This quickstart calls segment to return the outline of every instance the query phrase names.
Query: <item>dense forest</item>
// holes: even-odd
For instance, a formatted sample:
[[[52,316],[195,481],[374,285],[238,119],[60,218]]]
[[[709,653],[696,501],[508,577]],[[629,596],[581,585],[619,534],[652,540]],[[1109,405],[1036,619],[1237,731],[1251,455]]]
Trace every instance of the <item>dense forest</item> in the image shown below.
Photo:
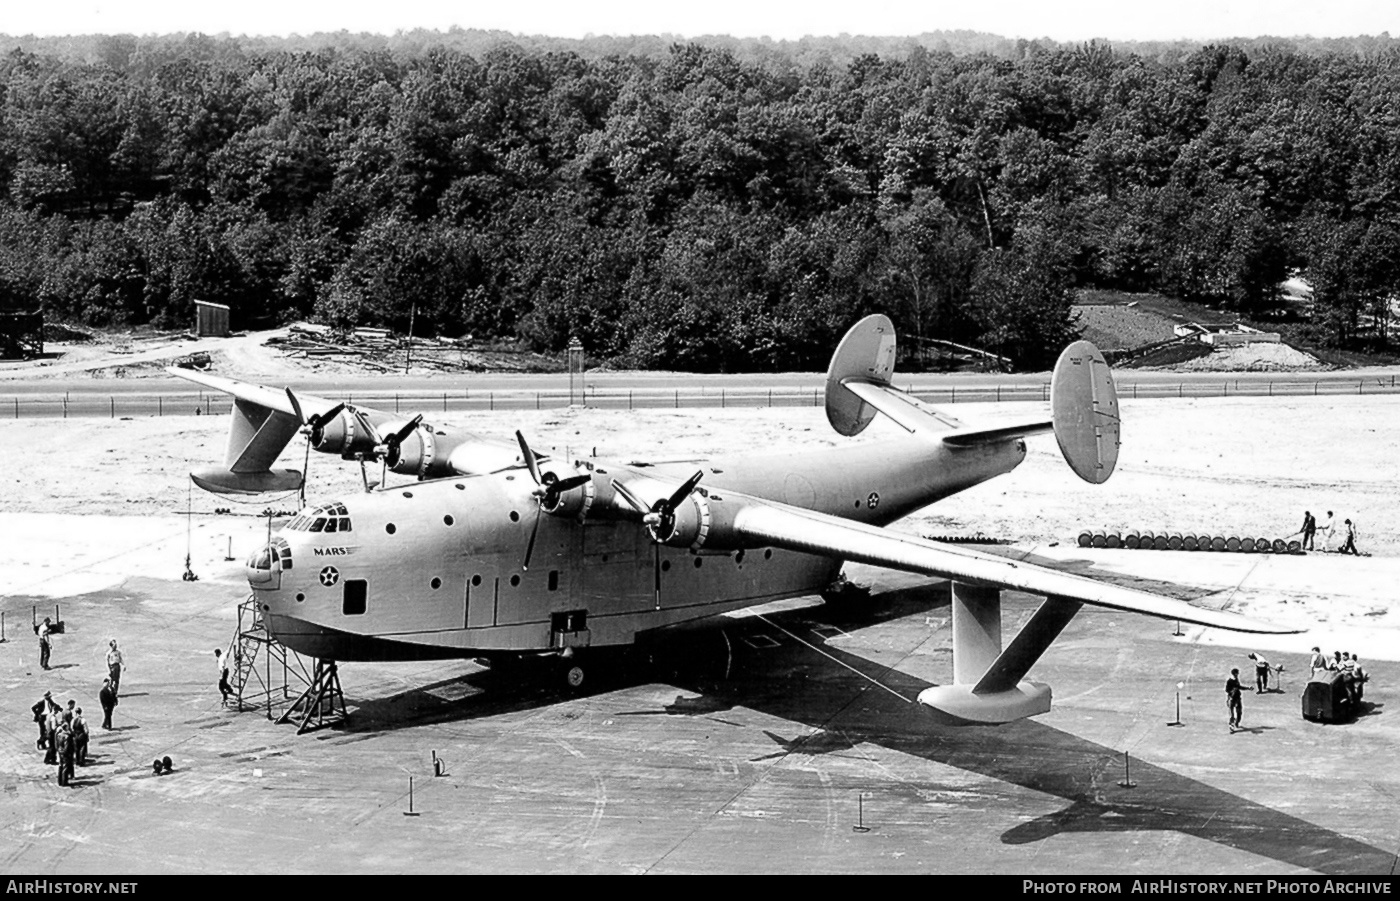
[[[1142,55],[1097,43],[1066,47],[1019,41],[1014,51],[958,53],[912,45],[896,53],[794,53],[769,45],[675,44],[645,52],[590,53],[497,41],[478,50],[431,42],[284,47],[194,35],[163,39],[99,38],[73,48],[15,47],[0,63],[0,303],[43,306],[50,316],[96,323],[187,324],[194,298],[229,304],[242,326],[311,317],[338,327],[369,325],[434,334],[520,339],[539,350],[559,350],[576,334],[594,357],[642,367],[713,370],[820,368],[846,326],[867,312],[889,312],[906,335],[978,344],[1029,368],[1044,366],[1074,330],[1070,304],[1077,287],[1163,292],[1260,316],[1272,307],[1278,282],[1298,270],[1317,290],[1310,339],[1341,348],[1384,343],[1400,270],[1400,54],[1388,37],[1363,50],[1232,44]]]

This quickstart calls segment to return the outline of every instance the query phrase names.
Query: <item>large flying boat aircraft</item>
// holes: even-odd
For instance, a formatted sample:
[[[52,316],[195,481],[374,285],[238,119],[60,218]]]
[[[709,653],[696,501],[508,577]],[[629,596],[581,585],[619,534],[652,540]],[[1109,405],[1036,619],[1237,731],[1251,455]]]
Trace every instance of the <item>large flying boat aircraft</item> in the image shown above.
[[[571,686],[582,685],[590,659],[605,649],[627,647],[660,630],[783,598],[817,594],[834,582],[846,560],[952,581],[953,679],[921,693],[918,700],[954,723],[1001,723],[1049,711],[1051,688],[1026,678],[1032,666],[1085,603],[1244,633],[1289,632],[1244,616],[887,529],[887,525],[927,505],[1012,470],[1025,459],[1027,437],[1052,432],[1069,467],[1088,483],[1102,484],[1115,469],[1120,439],[1119,408],[1109,367],[1094,345],[1080,340],[1063,351],[1052,374],[1050,415],[985,426],[966,423],[910,397],[892,384],[897,336],[888,317],[874,314],[853,325],[834,354],[826,380],[826,415],[835,432],[854,437],[881,414],[906,432],[897,439],[790,452],[774,449],[737,457],[680,463],[550,459],[534,452],[521,432],[512,445],[359,406],[182,370],[171,372],[234,397],[226,463],[191,474],[199,486],[221,494],[295,490],[304,474],[271,468],[293,437],[304,432],[311,448],[417,479],[347,497],[302,511],[247,560],[247,575],[268,631],[289,648],[330,662],[478,658],[496,665],[535,656],[555,661]],[[1006,589],[1043,596],[1044,601],[1010,642],[1002,642],[1000,592]]]

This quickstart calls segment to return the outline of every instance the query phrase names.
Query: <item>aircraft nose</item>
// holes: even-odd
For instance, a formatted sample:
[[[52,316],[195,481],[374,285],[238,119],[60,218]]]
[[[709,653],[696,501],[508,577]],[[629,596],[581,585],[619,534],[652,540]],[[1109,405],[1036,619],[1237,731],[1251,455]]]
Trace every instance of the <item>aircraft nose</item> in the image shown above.
[[[261,589],[275,588],[279,586],[281,573],[292,569],[292,551],[286,540],[279,537],[273,539],[270,543],[251,554],[245,564],[245,575],[254,590]]]

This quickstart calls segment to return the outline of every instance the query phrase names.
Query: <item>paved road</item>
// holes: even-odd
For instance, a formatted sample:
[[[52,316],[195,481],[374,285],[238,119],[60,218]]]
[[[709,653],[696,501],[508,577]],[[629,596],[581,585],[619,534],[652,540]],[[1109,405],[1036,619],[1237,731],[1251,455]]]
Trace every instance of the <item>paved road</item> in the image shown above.
[[[816,406],[822,404],[825,376],[821,373],[702,375],[682,373],[590,372],[571,390],[564,374],[485,374],[359,377],[348,379],[307,378],[295,384],[301,391],[408,414],[506,409],[551,409],[582,401],[601,408]],[[223,413],[228,400],[172,376],[126,380],[65,379],[0,382],[0,418],[183,415]],[[1400,367],[1318,373],[1191,373],[1119,370],[1114,375],[1121,398],[1400,394]],[[914,374],[897,376],[895,384],[934,404],[1048,400],[1049,374],[1031,374]]]

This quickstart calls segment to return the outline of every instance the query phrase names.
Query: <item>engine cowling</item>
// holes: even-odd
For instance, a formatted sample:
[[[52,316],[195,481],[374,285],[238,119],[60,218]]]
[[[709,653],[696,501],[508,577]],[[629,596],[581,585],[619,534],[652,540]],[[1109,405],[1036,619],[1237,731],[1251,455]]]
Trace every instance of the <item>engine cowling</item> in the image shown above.
[[[355,459],[357,455],[371,456],[376,446],[375,437],[361,420],[348,408],[311,435],[312,445],[315,450],[325,453],[336,453],[346,460]]]

